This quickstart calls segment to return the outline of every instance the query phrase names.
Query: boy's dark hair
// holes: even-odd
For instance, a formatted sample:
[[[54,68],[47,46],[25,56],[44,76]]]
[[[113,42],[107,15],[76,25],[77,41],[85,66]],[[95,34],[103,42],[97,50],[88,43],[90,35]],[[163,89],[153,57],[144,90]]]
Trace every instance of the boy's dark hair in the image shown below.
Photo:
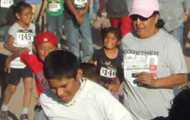
[[[172,107],[171,108],[169,112],[169,120],[190,120],[190,90],[189,88],[187,89],[182,90],[175,98],[174,98]]]
[[[72,53],[65,50],[56,50],[52,52],[46,57],[44,64],[44,74],[47,79],[60,79],[64,77],[69,78],[74,78],[79,67],[79,63],[77,57],[73,54]]]
[[[88,63],[81,63],[80,66],[80,68],[83,72],[83,77],[85,77],[89,79],[94,81],[98,81],[98,73],[96,71],[96,66],[94,64]]]
[[[107,28],[102,29],[102,33],[103,39],[104,40],[108,33],[112,33],[116,36],[117,40],[119,40],[120,42],[121,38],[121,33],[119,28],[111,27]]]

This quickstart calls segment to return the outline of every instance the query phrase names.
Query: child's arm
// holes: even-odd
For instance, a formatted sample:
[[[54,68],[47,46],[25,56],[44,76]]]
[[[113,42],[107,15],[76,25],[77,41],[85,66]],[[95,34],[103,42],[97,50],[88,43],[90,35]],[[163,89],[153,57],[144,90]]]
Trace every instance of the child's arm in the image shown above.
[[[44,76],[43,71],[43,64],[38,58],[35,54],[29,54],[29,52],[27,51],[25,51],[21,53],[20,57],[21,59],[27,66],[29,68],[32,70],[36,77],[36,80],[37,90],[39,94],[42,92],[47,91],[49,88],[47,81]]]
[[[87,1],[89,2],[85,4],[85,8],[84,8],[80,10],[79,11],[79,15],[81,16],[85,16],[85,15],[89,10],[90,5],[89,7],[90,3],[90,1]]]
[[[5,42],[4,47],[12,53],[14,53],[12,54],[18,53],[19,49],[13,46],[14,40],[14,38],[10,35],[8,35],[8,40]]]
[[[42,0],[42,1],[41,5],[42,4],[41,8],[42,7],[41,9],[43,10],[41,10],[39,15],[42,16],[44,16],[46,12],[46,10],[48,6],[48,0]]]
[[[4,67],[5,72],[6,72],[10,73],[10,64],[12,60],[19,56],[22,51],[27,50],[29,49],[25,48],[18,48],[13,46],[14,40],[14,38],[10,35],[8,35],[8,40],[5,42],[4,47],[12,53],[12,55],[8,56],[8,57],[5,62],[5,69]]]
[[[98,12],[100,16],[101,14],[101,13],[106,11],[106,0],[99,0],[99,9]]]
[[[66,0],[64,1],[68,8],[71,13],[76,17],[78,14],[77,10],[73,4],[71,0]]]
[[[28,48],[21,48],[15,47],[13,46],[14,40],[14,38],[10,35],[8,35],[8,40],[5,42],[4,47],[12,53],[14,55],[11,57],[18,57],[22,51],[23,52],[24,50],[28,50]]]
[[[116,93],[120,92],[123,87],[123,82],[120,82],[120,80],[113,80],[115,81],[109,84],[105,84],[107,85],[105,87],[112,93]]]
[[[5,61],[5,66],[4,71],[8,73],[12,72],[11,71],[10,68],[10,64],[13,59],[17,57],[13,54],[13,55],[7,57]]]
[[[80,14],[80,10],[77,10],[74,5],[72,1],[70,0],[66,0],[64,1],[67,6],[67,7],[71,13],[72,13],[79,24],[82,24],[84,20],[84,17],[81,15],[84,14],[86,12],[84,10],[84,13],[82,11]],[[84,9],[87,9],[87,7],[86,5]]]

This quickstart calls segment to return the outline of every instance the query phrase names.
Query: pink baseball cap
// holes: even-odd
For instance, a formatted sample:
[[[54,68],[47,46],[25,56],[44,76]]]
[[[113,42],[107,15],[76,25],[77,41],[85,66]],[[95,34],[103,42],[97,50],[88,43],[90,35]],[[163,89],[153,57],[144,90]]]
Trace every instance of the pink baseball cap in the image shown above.
[[[159,11],[159,5],[158,0],[133,0],[132,8],[129,14],[130,16],[133,15],[139,15],[146,18],[150,17],[155,11]]]
[[[56,35],[52,32],[44,32],[37,34],[35,37],[35,45],[38,46],[43,43],[46,42],[48,42],[55,46],[57,46],[58,42],[58,39]]]

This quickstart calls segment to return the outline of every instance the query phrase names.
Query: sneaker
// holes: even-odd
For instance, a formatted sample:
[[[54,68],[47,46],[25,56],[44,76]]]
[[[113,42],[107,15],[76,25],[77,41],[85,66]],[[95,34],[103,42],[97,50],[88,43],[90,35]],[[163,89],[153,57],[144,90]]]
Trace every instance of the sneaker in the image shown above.
[[[34,108],[34,111],[38,111],[38,112],[42,110],[42,107],[40,105],[36,105]]]
[[[1,111],[0,114],[0,120],[8,120],[8,111]]]
[[[20,120],[29,120],[28,114],[21,114],[20,116]]]

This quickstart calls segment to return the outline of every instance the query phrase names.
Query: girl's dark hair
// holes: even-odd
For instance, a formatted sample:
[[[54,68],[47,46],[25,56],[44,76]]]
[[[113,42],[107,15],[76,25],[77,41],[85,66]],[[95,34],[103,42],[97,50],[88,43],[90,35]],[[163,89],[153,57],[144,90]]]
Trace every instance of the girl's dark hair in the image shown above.
[[[156,27],[160,29],[161,28],[163,28],[165,24],[164,20],[160,18],[156,24]],[[156,11],[152,14],[155,15],[159,15],[159,13],[160,12]]]
[[[16,18],[16,14],[18,14],[22,12],[25,8],[31,8],[33,7],[29,4],[23,1],[21,1],[17,3],[13,6],[13,11]]]
[[[120,39],[121,41],[121,33],[119,28],[111,27],[107,28],[104,28],[102,31],[103,40],[104,40],[108,33],[113,33],[119,41]]]

